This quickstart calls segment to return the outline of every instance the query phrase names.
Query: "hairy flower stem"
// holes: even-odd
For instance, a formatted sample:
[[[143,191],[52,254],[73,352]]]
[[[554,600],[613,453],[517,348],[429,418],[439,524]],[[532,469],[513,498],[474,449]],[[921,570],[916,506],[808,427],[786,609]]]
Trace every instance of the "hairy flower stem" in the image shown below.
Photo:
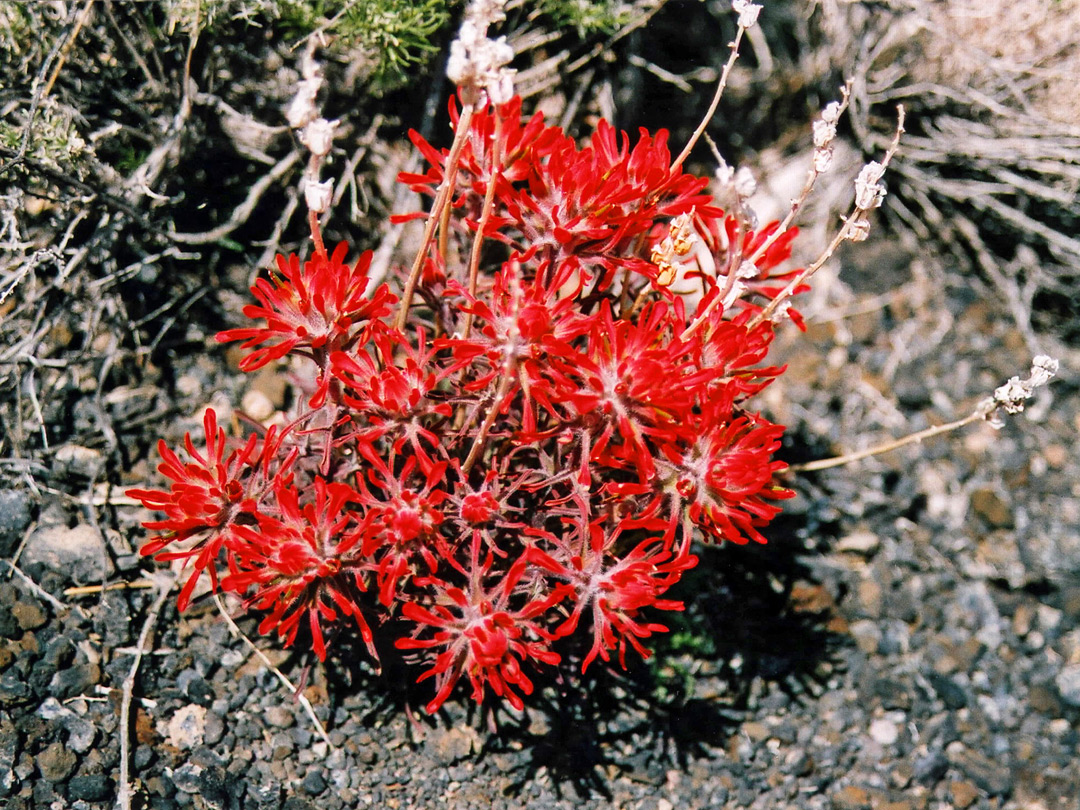
[[[778,227],[773,232],[753,253],[748,259],[754,263],[763,256],[782,235],[790,228],[802,206],[809,197],[821,172],[813,163],[808,171],[803,188],[798,196],[791,203],[789,211]],[[852,85],[850,78],[841,89],[842,100],[837,110],[837,116],[841,115],[848,107]]]
[[[746,29],[740,25],[737,31],[736,36],[730,47],[730,55],[722,70],[721,76],[712,100],[708,109],[702,120],[686,145],[671,166],[671,171],[675,172],[681,167],[704,132],[715,113],[727,84],[730,73],[737,59],[741,42]]]
[[[475,297],[477,290],[479,272],[480,256],[484,239],[484,233],[494,207],[494,199],[498,175],[501,168],[501,157],[503,133],[502,118],[497,116],[491,157],[490,176],[486,191],[481,215],[471,249],[469,268],[469,285],[468,289],[470,296]],[[468,312],[463,331],[464,340],[469,338],[474,318],[473,312]]]
[[[891,451],[913,443],[917,443],[929,438],[956,430],[974,422],[987,419],[987,409],[980,407],[966,417],[946,424],[934,426],[881,444],[864,450],[802,464],[792,465],[787,468],[787,472],[809,472],[832,468]]]
[[[395,325],[399,331],[404,331],[413,295],[420,278],[425,258],[436,228],[450,203],[456,183],[457,166],[467,138],[474,110],[474,104],[464,104],[461,110],[450,152],[446,164],[443,180],[439,187],[433,207],[427,219],[421,245],[418,251],[404,289]]]
[[[480,456],[488,434],[496,419],[502,402],[509,390],[513,374],[513,368],[503,375],[500,384],[490,408],[470,450],[469,454],[462,466],[462,477],[466,477]]]
[[[312,239],[315,249],[316,255],[322,259],[326,259],[327,255],[321,233],[321,228],[319,223],[318,214],[315,210],[310,210],[308,215],[310,228]]]

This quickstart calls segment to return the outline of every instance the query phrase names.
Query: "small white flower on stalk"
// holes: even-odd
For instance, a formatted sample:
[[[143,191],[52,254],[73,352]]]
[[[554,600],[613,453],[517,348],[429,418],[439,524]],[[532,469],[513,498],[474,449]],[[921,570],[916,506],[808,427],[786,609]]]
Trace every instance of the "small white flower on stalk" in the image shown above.
[[[837,133],[836,118],[828,115],[830,107],[838,107],[838,103],[834,102],[823,112],[822,118],[813,123],[813,139],[814,149],[813,160],[815,172],[824,173],[829,167],[832,161],[833,155],[832,143]]]
[[[752,172],[749,168],[744,166],[736,171],[733,180],[734,188],[739,198],[743,201],[747,200],[755,194],[757,190],[757,184]]]
[[[320,182],[307,178],[304,184],[304,194],[309,210],[321,214],[328,209],[332,201],[333,181],[329,180]]]
[[[742,280],[755,279],[761,272],[754,262],[748,260],[744,260],[736,271],[736,278]]]
[[[325,157],[330,152],[335,129],[340,122],[338,120],[330,121],[324,118],[317,118],[307,123],[298,139],[316,156],[320,158]]]
[[[731,307],[734,303],[740,299],[747,289],[746,285],[741,281],[735,281],[721,303],[721,305],[725,310]]]
[[[848,103],[850,89],[847,85],[840,89],[844,100],[830,102],[822,111],[820,119],[814,122],[812,126],[814,151],[813,156],[813,170],[818,174],[824,173],[830,167],[834,155],[833,142],[837,135],[837,125]]]
[[[738,24],[741,28],[748,29],[754,26],[762,9],[761,5],[752,3],[747,0],[732,0],[732,9],[739,15],[738,20]]]
[[[855,181],[855,203],[857,208],[863,211],[868,211],[880,207],[886,195],[886,189],[880,181],[884,173],[884,167],[880,162],[872,161],[863,167]]]
[[[495,104],[504,104],[513,97],[513,77],[516,71],[506,67],[515,55],[503,36],[494,41],[486,36],[489,25],[505,18],[502,9],[505,0],[474,0],[466,12],[466,18],[459,30],[458,37],[452,42],[446,70],[447,77],[462,90],[462,99],[465,103],[474,104],[480,100],[480,93],[486,92],[488,99]]]
[[[1022,412],[1025,406],[1025,401],[1033,396],[1035,389],[1044,385],[1057,374],[1059,364],[1057,360],[1045,355],[1039,355],[1034,358],[1028,379],[1022,380],[1014,376],[1007,382],[995,390],[993,400],[996,406],[1004,409],[1007,413],[1014,414]]]
[[[296,129],[303,127],[318,118],[318,111],[315,102],[323,81],[320,76],[316,75],[299,81],[297,93],[286,112],[286,117],[290,127]]]

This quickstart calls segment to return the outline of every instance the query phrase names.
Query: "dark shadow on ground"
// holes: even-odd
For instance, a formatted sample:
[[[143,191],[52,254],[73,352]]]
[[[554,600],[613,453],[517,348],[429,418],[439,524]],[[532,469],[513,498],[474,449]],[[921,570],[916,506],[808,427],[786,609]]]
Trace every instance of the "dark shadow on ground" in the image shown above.
[[[426,726],[467,724],[487,727],[480,758],[512,759],[510,797],[520,796],[542,767],[548,772],[558,795],[611,797],[611,775],[624,774],[636,781],[663,784],[667,771],[725,745],[753,704],[756,685],[773,684],[792,701],[814,700],[838,665],[838,650],[845,640],[834,623],[835,598],[815,578],[805,559],[831,543],[837,527],[823,493],[814,494],[812,485],[769,528],[770,544],[698,548],[699,565],[665,596],[685,602],[684,612],[658,612],[653,618],[670,629],[649,639],[655,655],[646,662],[629,652],[626,670],[597,661],[584,676],[579,670],[590,639],[572,639],[560,649],[563,664],[530,674],[536,687],[521,715],[499,707],[475,707],[461,685],[434,719],[422,710],[431,693],[430,683],[415,684],[419,669],[404,663],[387,644],[380,675],[368,667],[362,644],[346,634],[334,644],[339,653],[326,664],[332,703],[355,706],[365,725],[405,714],[418,738]]]

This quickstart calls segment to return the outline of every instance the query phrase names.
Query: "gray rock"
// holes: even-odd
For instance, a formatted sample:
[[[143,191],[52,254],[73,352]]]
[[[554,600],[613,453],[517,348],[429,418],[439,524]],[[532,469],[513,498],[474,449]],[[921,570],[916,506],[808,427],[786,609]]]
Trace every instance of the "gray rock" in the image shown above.
[[[32,518],[32,501],[29,492],[18,490],[1,490],[0,495],[0,557],[7,558],[14,552]]]
[[[195,705],[187,705],[179,709],[166,724],[164,729],[167,742],[180,750],[188,750],[202,744],[204,740],[205,722],[207,712],[205,708]]]
[[[225,731],[225,726],[223,717],[216,712],[211,711],[206,714],[203,735],[204,743],[208,745],[216,745],[223,738]]]
[[[980,788],[992,796],[1002,796],[1011,793],[1013,783],[1012,774],[1007,762],[994,760],[977,750],[972,749],[959,742],[953,742],[946,748],[946,756],[949,763],[961,771]]]
[[[0,716],[0,796],[9,795],[17,785],[17,780],[14,769],[19,747],[19,738],[18,731],[5,711]]]
[[[19,676],[16,672],[9,671],[0,676],[0,705],[11,704],[17,703],[30,697],[31,691],[29,687]]]
[[[103,453],[96,449],[74,444],[65,444],[56,448],[53,456],[54,464],[54,471],[70,477],[89,479],[98,479],[105,465],[106,459]]]
[[[305,776],[302,782],[302,787],[305,792],[312,796],[318,795],[324,792],[327,786],[327,783],[320,770],[313,770]]]
[[[195,793],[199,792],[200,786],[200,778],[204,770],[202,766],[189,762],[185,762],[184,764],[175,769],[172,774],[172,780],[177,790],[187,793]]]
[[[89,774],[72,777],[68,782],[67,787],[68,799],[81,800],[89,802],[100,802],[111,798],[114,794],[111,778],[105,774]]]
[[[267,723],[272,726],[279,728],[288,728],[294,725],[296,721],[294,711],[278,703],[267,707],[264,717]]]
[[[58,670],[53,676],[49,685],[49,692],[61,699],[65,699],[87,693],[101,680],[100,666],[88,663],[71,666]]]
[[[447,729],[437,729],[432,732],[426,746],[427,750],[436,761],[444,765],[450,765],[468,757],[474,748],[474,743],[478,743],[476,731],[469,727],[456,727]]]
[[[78,584],[90,584],[102,582],[113,572],[113,565],[108,556],[104,542],[99,533],[90,525],[80,524],[71,528],[59,525],[42,526],[33,531],[28,539],[21,558],[23,568],[30,573],[43,569],[60,574]]]
[[[913,767],[912,776],[919,783],[926,786],[932,786],[941,780],[948,771],[949,762],[942,749],[936,747],[916,756]]]
[[[932,672],[928,674],[928,679],[938,696],[949,710],[957,710],[967,705],[967,695],[963,688],[952,679],[947,676]]]
[[[1072,706],[1080,707],[1080,664],[1072,664],[1062,668],[1055,678],[1055,685],[1063,701]]]

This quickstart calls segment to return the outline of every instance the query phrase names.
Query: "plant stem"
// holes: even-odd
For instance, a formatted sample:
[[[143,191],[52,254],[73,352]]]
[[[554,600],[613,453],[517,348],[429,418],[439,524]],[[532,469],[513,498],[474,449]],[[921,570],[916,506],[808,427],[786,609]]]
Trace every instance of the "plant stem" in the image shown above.
[[[670,170],[673,174],[680,168],[704,132],[715,113],[727,84],[730,73],[738,56],[741,41],[746,29],[740,26],[737,31],[736,37],[730,46],[730,55],[722,70],[720,79],[709,107],[701,122],[682,151],[673,163]]]
[[[395,325],[398,330],[404,331],[412,298],[421,274],[424,261],[436,227],[442,219],[443,214],[451,199],[456,182],[457,165],[468,135],[474,110],[474,104],[464,104],[461,111],[450,152],[446,162],[443,180],[439,187],[433,207],[428,217],[420,248],[418,251],[405,286]]]
[[[929,438],[956,430],[972,423],[986,418],[986,411],[980,408],[963,418],[946,424],[934,426],[864,450],[834,457],[791,466],[786,469],[790,472],[808,472],[832,468],[891,451],[913,443],[917,443]]]
[[[503,400],[508,392],[510,387],[513,373],[513,368],[503,375],[493,401],[484,421],[479,430],[469,454],[462,466],[462,477],[466,476],[480,456],[488,434],[497,416]]]
[[[321,230],[318,218],[318,213],[313,210],[309,210],[309,225],[316,255],[320,258],[326,259],[327,255],[321,233]]]
[[[492,145],[491,154],[490,176],[486,191],[481,214],[472,246],[469,263],[468,291],[470,296],[475,297],[478,283],[480,255],[484,237],[484,231],[492,213],[496,185],[500,169],[503,121],[497,114],[496,118],[494,140]],[[474,318],[472,311],[467,314],[462,338],[468,339],[470,334]]]

